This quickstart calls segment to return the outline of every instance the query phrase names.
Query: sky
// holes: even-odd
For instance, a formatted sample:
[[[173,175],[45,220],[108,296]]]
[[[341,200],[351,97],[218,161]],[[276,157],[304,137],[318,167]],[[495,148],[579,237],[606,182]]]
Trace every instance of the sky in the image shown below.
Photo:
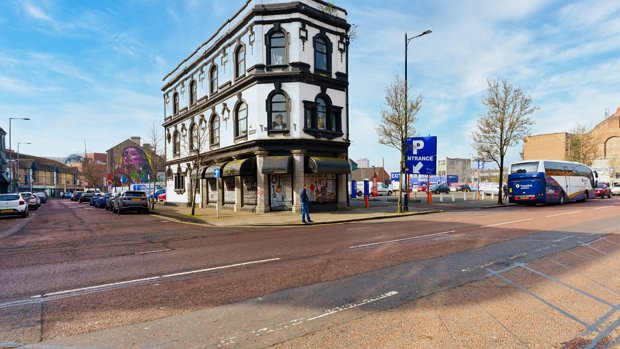
[[[560,0],[450,1],[390,0],[377,5],[375,0],[336,0],[335,4],[347,10],[349,22],[357,25],[357,36],[350,46],[350,90],[351,160],[367,158],[374,167],[384,165],[389,172],[398,170],[399,150],[378,144],[377,131],[381,109],[385,107],[385,88],[398,77],[404,77],[404,34],[413,36],[429,29],[433,33],[410,41],[408,53],[408,78],[411,96],[422,96],[423,103],[415,125],[418,135],[438,136],[438,157],[474,157],[470,136],[478,118],[487,111],[482,102],[489,79],[507,79],[512,85],[521,87],[539,109],[533,116],[536,122],[531,130],[533,134],[569,131],[578,123],[593,127],[620,106],[620,2],[605,0],[571,1]],[[244,4],[246,0],[121,0],[91,1],[63,0],[2,0],[0,4],[0,126],[8,133],[10,117],[29,117],[30,121],[12,120],[12,147],[20,143],[20,152],[39,156],[60,157],[79,152],[103,152],[133,135],[149,141],[154,126],[159,127],[163,121],[162,78],[207,39]],[[507,162],[519,160],[520,144],[509,150]]]

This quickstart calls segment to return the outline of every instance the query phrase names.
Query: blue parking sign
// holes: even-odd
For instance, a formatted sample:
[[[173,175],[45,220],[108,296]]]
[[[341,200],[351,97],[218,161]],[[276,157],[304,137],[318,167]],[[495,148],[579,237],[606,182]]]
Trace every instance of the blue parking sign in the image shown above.
[[[220,176],[220,168],[214,168],[214,172],[213,170],[214,176],[215,178],[219,178]]]
[[[407,173],[413,174],[436,175],[437,136],[429,136],[427,137],[415,137],[407,139],[406,146],[406,159]]]

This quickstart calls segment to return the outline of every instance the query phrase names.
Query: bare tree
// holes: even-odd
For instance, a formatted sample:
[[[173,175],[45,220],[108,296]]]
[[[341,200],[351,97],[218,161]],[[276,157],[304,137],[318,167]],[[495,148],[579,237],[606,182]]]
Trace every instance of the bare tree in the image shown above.
[[[96,187],[99,183],[103,188],[103,179],[107,174],[107,169],[105,164],[99,163],[94,159],[94,153],[92,158],[89,158],[87,153],[86,146],[86,142],[85,140],[84,156],[82,160],[82,173],[86,182],[87,182],[85,186]]]
[[[150,176],[153,184],[153,189],[151,205],[151,209],[155,209],[155,199],[154,194],[158,181],[158,170],[164,165],[165,161],[165,153],[163,145],[163,135],[159,131],[159,127],[156,126],[155,122],[153,122],[151,130],[150,149],[150,155],[152,164]]]
[[[483,100],[484,105],[488,108],[487,113],[478,119],[476,128],[471,137],[473,145],[478,157],[495,162],[499,167],[499,188],[498,203],[502,204],[502,188],[505,156],[509,148],[514,146],[530,134],[530,126],[535,123],[531,115],[539,108],[532,105],[532,98],[525,95],[521,87],[515,88],[505,79],[488,80],[487,93]]]
[[[416,119],[421,106],[422,100],[421,96],[405,101],[405,91],[406,87],[404,81],[397,76],[394,82],[386,88],[386,104],[381,111],[381,123],[377,129],[380,144],[386,145],[394,148],[400,151],[400,161],[401,171],[405,166],[406,140],[417,133],[413,125]],[[398,202],[398,213],[402,213],[402,195],[399,195]],[[399,184],[401,194],[403,189],[403,177],[401,172]]]
[[[201,116],[197,123],[192,120],[187,133],[182,139],[183,140],[182,145],[185,153],[188,154],[190,161],[189,163],[192,169],[190,177],[190,190],[191,192],[189,197],[191,204],[191,216],[195,215],[196,196],[198,193],[199,184],[198,171],[203,164],[208,143],[208,134],[207,123],[203,115]]]
[[[585,125],[577,123],[573,128],[569,137],[568,152],[567,160],[578,162],[591,166],[593,161],[599,156],[599,150],[596,137],[588,131],[588,129]]]

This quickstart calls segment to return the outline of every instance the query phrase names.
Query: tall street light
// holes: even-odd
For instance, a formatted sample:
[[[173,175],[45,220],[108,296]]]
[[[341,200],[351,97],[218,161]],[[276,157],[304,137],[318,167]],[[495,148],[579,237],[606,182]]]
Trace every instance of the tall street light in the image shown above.
[[[407,78],[408,46],[411,40],[432,33],[432,30],[427,30],[419,34],[409,38],[406,32],[405,35],[405,71],[404,78],[405,90],[404,94],[405,104],[405,140],[403,143],[401,152],[402,152],[401,158],[406,159],[406,149],[407,151],[406,141],[408,137],[408,124],[409,120],[408,99],[408,82]],[[408,169],[404,174],[406,177],[406,186],[405,197],[403,203],[402,211],[408,211],[408,205],[409,191],[410,187],[409,182]],[[401,164],[401,172],[406,166],[406,161],[405,159],[405,163]]]
[[[10,180],[10,191],[14,192],[14,171],[12,167],[12,161],[11,163],[12,157],[12,152],[13,152],[11,140],[11,123],[13,119],[18,120],[30,120],[29,118],[25,118],[21,117],[22,118],[9,118],[9,147],[11,150],[11,152],[9,152],[9,165],[11,168],[9,182]]]
[[[17,175],[20,175],[19,174],[19,167],[20,145],[23,144],[32,144],[29,142],[18,142],[17,147],[17,152],[16,169]],[[19,176],[18,176],[17,177],[17,182],[16,180],[17,186],[17,191],[19,191]]]

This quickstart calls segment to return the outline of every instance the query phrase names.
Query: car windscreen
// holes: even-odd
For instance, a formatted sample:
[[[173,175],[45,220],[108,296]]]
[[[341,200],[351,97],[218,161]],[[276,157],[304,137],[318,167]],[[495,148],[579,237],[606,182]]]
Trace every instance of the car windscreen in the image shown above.
[[[538,172],[538,168],[539,162],[537,161],[535,162],[529,162],[513,164],[511,167],[511,174],[522,173],[534,173]]]
[[[20,198],[20,196],[18,195],[0,195],[0,201],[10,201],[19,200]]]
[[[127,192],[123,195],[126,197],[136,197],[141,198],[139,197],[144,197],[146,196],[145,193],[141,192]]]

